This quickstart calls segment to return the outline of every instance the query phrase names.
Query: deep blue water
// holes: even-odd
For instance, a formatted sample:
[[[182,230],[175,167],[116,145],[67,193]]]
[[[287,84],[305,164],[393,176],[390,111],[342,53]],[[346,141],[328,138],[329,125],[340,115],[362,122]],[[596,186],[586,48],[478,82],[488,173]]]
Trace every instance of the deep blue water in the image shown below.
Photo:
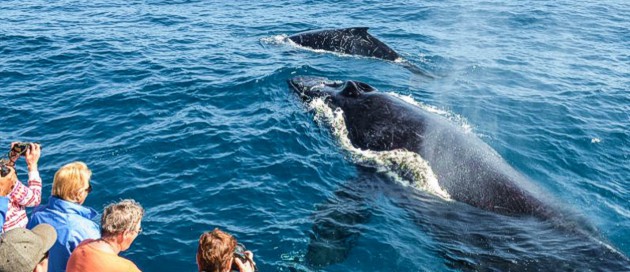
[[[61,165],[79,159],[92,167],[94,189],[85,204],[98,209],[120,198],[134,198],[147,208],[142,234],[125,254],[144,271],[194,271],[198,235],[216,227],[229,231],[254,252],[260,271],[289,271],[290,266],[301,270],[316,207],[359,173],[325,127],[319,126],[287,87],[286,79],[300,74],[364,81],[380,89],[405,95],[459,117],[508,162],[557,200],[594,225],[603,240],[630,256],[630,7],[625,1],[520,1],[508,4],[498,1],[268,1],[258,4],[235,1],[0,1],[0,98],[2,102],[0,145],[8,147],[11,141],[38,141],[44,146],[40,167],[44,185],[44,202],[49,197],[53,175]],[[567,255],[553,245],[563,242],[560,234],[543,235],[526,227],[517,237],[539,246],[538,253],[520,249],[521,244],[504,242],[505,248],[480,249],[455,237],[444,237],[430,224],[416,218],[404,206],[396,205],[392,197],[406,191],[388,183],[380,188],[390,193],[376,193],[370,203],[374,214],[362,227],[362,234],[345,261],[322,269],[329,271],[433,271],[450,269],[445,258],[461,250],[474,262],[475,255],[496,254],[496,258],[535,259],[544,255]],[[369,25],[370,31],[409,61],[440,76],[430,80],[413,74],[395,63],[373,59],[314,52],[293,46],[281,39],[286,35],[310,29]],[[454,224],[494,216],[465,206]],[[492,237],[494,229],[477,224],[468,230]],[[422,218],[439,221],[440,214]],[[432,207],[450,206],[437,201]]]

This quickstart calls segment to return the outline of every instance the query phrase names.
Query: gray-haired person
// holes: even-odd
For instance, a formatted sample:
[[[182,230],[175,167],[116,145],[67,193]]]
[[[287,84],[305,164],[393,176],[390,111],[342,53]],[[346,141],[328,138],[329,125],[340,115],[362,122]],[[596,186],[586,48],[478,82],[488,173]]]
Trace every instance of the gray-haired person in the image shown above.
[[[140,272],[137,266],[129,260],[128,260],[117,255],[121,252],[127,250],[142,230],[141,225],[141,221],[144,214],[144,210],[139,203],[133,200],[122,200],[120,202],[108,205],[104,210],[101,219],[101,239],[90,239],[83,242],[75,249],[71,255],[67,265],[67,272],[89,271],[94,272]]]

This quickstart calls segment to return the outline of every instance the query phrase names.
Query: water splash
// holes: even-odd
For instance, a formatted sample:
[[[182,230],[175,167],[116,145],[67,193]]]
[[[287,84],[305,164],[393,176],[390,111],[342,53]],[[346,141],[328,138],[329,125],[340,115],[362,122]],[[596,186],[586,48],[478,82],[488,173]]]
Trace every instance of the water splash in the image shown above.
[[[315,121],[320,124],[323,124],[330,128],[333,134],[342,148],[348,152],[353,162],[362,165],[375,168],[379,171],[384,172],[390,176],[396,181],[405,186],[410,186],[430,193],[446,200],[451,200],[450,196],[445,190],[440,187],[436,176],[427,162],[419,154],[403,149],[399,149],[388,151],[381,151],[363,150],[355,147],[351,142],[348,136],[348,132],[342,110],[340,108],[332,109],[325,101],[326,98],[315,98],[307,104],[308,109],[315,113]]]
[[[465,118],[459,115],[440,109],[436,107],[424,104],[415,100],[410,96],[401,95],[393,92],[388,92],[388,94],[398,98],[408,103],[416,106],[426,111],[442,116],[461,127],[465,133],[472,133],[473,131],[472,127]]]
[[[265,44],[280,45],[287,44],[290,42],[291,42],[287,35],[285,34],[279,34],[281,35],[277,35],[268,37],[264,37],[260,39],[260,43],[261,42]]]

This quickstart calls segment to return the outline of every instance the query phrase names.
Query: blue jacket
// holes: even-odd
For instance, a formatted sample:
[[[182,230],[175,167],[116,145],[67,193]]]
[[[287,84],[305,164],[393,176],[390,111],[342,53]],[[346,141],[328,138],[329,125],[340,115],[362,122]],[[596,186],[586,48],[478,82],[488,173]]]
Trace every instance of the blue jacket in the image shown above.
[[[45,223],[52,225],[57,232],[57,240],[49,252],[49,259],[48,272],[62,272],[66,270],[66,265],[72,251],[84,240],[89,238],[96,239],[100,238],[100,230],[98,224],[90,220],[97,216],[97,212],[91,208],[67,201],[61,199],[55,196],[51,196],[47,205],[42,205],[36,208],[31,217],[26,228],[31,229],[38,224]]]
[[[0,232],[2,232],[2,226],[3,226],[5,221],[6,213],[8,209],[9,198],[4,196],[0,196]]]

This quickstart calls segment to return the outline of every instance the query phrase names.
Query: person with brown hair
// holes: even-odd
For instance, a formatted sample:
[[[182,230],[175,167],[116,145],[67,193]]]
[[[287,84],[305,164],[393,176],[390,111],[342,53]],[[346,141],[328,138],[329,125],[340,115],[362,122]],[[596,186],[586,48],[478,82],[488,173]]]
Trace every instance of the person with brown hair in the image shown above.
[[[227,272],[236,269],[241,272],[252,272],[257,271],[253,257],[253,253],[250,251],[239,252],[245,249],[243,246],[238,244],[236,240],[233,236],[216,228],[211,232],[206,232],[201,235],[199,241],[196,259],[197,259],[198,269],[201,272]]]

